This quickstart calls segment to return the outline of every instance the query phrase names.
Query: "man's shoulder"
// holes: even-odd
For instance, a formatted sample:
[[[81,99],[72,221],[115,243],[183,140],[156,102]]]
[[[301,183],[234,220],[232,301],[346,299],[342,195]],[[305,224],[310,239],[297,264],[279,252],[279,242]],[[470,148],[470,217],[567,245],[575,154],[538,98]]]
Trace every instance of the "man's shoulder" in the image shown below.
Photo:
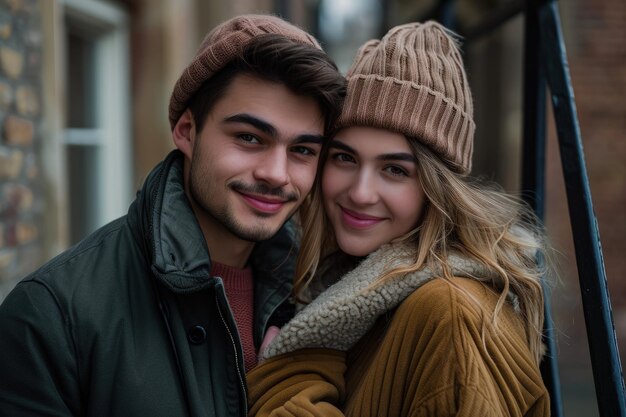
[[[125,216],[102,227],[75,245],[50,260],[19,282],[17,286],[41,285],[54,295],[70,297],[82,288],[102,288],[104,282],[109,287],[114,285],[126,271],[130,272],[148,268],[144,263],[139,246],[128,229]]]
[[[56,256],[37,269],[30,277],[37,276],[43,276],[53,274],[58,270],[75,269],[90,263],[96,262],[116,245],[127,239],[126,232],[126,217],[124,216],[109,223],[95,231],[71,247]]]

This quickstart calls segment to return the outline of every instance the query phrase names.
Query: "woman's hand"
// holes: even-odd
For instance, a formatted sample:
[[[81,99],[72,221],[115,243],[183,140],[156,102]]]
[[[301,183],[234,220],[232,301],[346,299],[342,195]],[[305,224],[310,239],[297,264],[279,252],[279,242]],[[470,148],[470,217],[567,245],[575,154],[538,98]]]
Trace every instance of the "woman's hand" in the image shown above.
[[[258,352],[259,362],[261,362],[263,357],[264,352],[267,347],[272,341],[280,332],[280,328],[276,326],[270,326],[267,330],[261,345]]]

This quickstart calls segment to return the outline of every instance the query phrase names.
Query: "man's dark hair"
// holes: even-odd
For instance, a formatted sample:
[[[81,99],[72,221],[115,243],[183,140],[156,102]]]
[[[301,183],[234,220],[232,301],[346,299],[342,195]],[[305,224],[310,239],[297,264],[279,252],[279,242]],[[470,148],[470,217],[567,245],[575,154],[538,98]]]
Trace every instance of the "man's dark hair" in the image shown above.
[[[339,73],[335,64],[324,52],[309,45],[298,43],[278,34],[265,34],[257,37],[243,50],[241,55],[211,77],[201,86],[188,103],[196,124],[196,130],[201,131],[209,112],[215,104],[225,93],[228,87],[236,75],[247,74],[269,81],[283,84],[294,94],[313,98],[318,104],[325,119],[325,132],[329,135],[340,113],[346,91],[346,82],[344,77]]]

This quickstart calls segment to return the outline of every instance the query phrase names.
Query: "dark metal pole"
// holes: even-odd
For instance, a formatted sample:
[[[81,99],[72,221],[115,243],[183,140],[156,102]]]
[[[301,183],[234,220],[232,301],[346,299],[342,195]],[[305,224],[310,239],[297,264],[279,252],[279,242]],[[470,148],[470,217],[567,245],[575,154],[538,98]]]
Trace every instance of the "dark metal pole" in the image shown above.
[[[543,221],[545,208],[545,162],[546,100],[546,82],[541,66],[541,50],[539,32],[538,0],[528,0],[525,15],[524,40],[524,75],[523,84],[524,88],[523,107],[523,153],[522,176],[522,190],[524,198],[535,212],[538,218]]]
[[[448,28],[452,30],[456,30],[456,28],[454,0],[439,0],[438,4],[437,13],[437,20],[443,25]]]
[[[556,124],[576,255],[587,332],[599,411],[602,417],[626,417],[626,407],[624,383],[613,322],[606,277],[600,244],[598,227],[593,211],[591,196],[583,154],[582,142],[571,83],[556,1],[552,0],[543,0],[539,12],[539,22],[542,50],[545,65],[545,72],[550,90]]]
[[[381,13],[379,23],[379,30],[378,28],[379,36],[381,39],[392,26],[390,20],[390,0],[378,0],[381,9]]]
[[[541,55],[539,23],[539,0],[530,0],[526,3],[524,35],[524,81],[523,116],[523,151],[522,174],[522,195],[540,220],[544,221],[545,203],[546,127],[546,81],[541,65]],[[552,316],[551,291],[545,280],[542,284],[544,292],[544,317],[543,340],[546,347],[546,354],[541,364],[542,377],[550,394],[551,417],[562,417],[563,413],[560,383],[558,369],[556,342]],[[541,258],[537,262],[544,262]]]
[[[283,18],[287,20],[290,20],[291,16],[290,17],[290,12],[289,1],[287,0],[275,0],[274,4],[274,8],[277,14]]]
[[[460,35],[465,39],[465,42],[471,42],[484,35],[490,34],[524,11],[526,3],[526,0],[514,0],[506,3],[497,9],[491,12],[477,24],[460,31]]]
[[[428,20],[435,20],[437,21],[446,27],[462,35],[464,35],[458,31],[455,11],[455,0],[439,0],[424,13],[410,18],[405,21],[410,22],[424,22]]]

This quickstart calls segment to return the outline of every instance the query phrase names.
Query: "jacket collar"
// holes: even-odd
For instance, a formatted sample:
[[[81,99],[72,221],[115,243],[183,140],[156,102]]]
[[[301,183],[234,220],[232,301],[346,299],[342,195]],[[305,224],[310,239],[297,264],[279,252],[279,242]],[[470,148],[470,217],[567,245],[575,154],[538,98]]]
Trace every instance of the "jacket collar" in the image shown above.
[[[194,292],[209,286],[210,259],[204,238],[184,191],[183,154],[176,150],[170,153],[148,176],[142,188],[138,194],[134,209],[138,211],[142,230],[142,235],[151,263],[151,268],[155,276],[169,289],[178,293]]]

